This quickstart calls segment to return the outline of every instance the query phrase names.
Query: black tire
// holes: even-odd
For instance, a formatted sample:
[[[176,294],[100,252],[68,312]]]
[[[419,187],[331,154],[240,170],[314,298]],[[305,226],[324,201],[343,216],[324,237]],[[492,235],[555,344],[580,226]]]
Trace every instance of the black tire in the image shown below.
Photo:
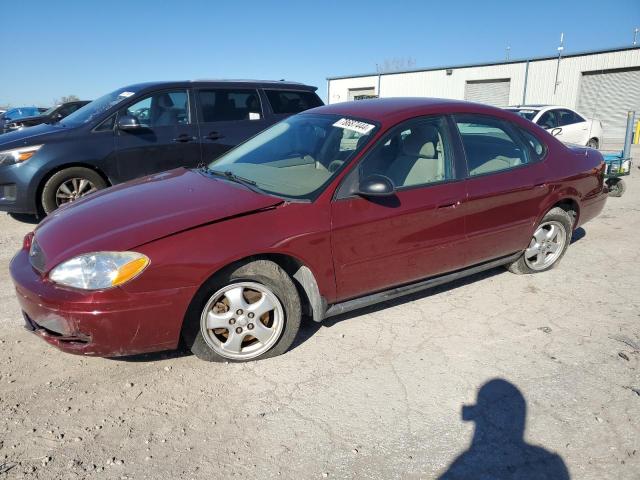
[[[623,179],[619,178],[612,178],[607,180],[607,186],[609,190],[608,196],[613,197],[621,197],[625,193],[626,189],[626,184]]]
[[[58,208],[58,204],[56,200],[56,193],[60,187],[66,182],[75,178],[88,180],[93,187],[97,190],[103,189],[108,186],[104,179],[96,171],[83,167],[70,167],[57,172],[48,179],[43,188],[41,196],[41,206],[44,213],[49,214]]]
[[[599,148],[599,142],[597,138],[591,138],[587,143],[586,147],[597,149]]]
[[[243,362],[274,357],[285,353],[293,343],[300,328],[302,310],[298,292],[292,280],[286,272],[274,262],[266,260],[258,260],[231,268],[214,276],[202,286],[192,301],[186,314],[182,332],[183,345],[191,351],[199,359],[212,362]],[[218,291],[228,285],[237,282],[252,282],[260,284],[269,289],[281,303],[284,313],[284,326],[280,336],[270,349],[258,356],[246,359],[235,359],[225,357],[214,351],[204,338],[201,329],[201,318],[203,311],[211,297]]]
[[[526,274],[539,273],[550,270],[558,265],[565,253],[571,241],[573,230],[574,218],[566,211],[558,207],[553,208],[544,216],[536,230],[542,225],[549,222],[557,222],[563,225],[565,232],[564,242],[560,254],[552,261],[554,262],[542,269],[534,269],[529,266],[525,258],[525,252],[514,262],[506,266],[509,271],[516,274]]]

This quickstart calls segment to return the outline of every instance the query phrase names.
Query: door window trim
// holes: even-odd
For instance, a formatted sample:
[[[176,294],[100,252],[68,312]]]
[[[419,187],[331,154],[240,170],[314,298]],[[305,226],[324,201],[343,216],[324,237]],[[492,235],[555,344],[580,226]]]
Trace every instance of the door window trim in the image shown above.
[[[338,201],[356,198],[362,198],[352,191],[359,179],[358,168],[362,161],[366,161],[377,147],[383,144],[399,131],[406,128],[406,124],[416,121],[427,120],[440,117],[444,120],[445,128],[449,136],[451,153],[453,158],[450,165],[452,169],[452,177],[448,179],[424,184],[396,187],[396,192],[402,192],[422,188],[428,188],[444,184],[463,181],[465,178],[459,176],[460,163],[458,160],[460,152],[457,139],[454,133],[451,129],[451,124],[448,114],[439,114],[420,115],[405,119],[391,127],[381,134],[378,140],[373,140],[363,151],[360,158],[356,160],[347,174],[342,178],[333,195],[332,201]]]

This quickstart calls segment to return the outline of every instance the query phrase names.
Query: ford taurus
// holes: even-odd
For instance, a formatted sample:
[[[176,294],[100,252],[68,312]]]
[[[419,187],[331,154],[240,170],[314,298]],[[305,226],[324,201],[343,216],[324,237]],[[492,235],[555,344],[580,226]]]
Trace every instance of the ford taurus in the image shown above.
[[[408,98],[367,100],[319,107],[281,121],[201,169],[178,169],[138,179],[87,197],[56,211],[24,238],[23,246],[10,265],[27,328],[54,346],[73,354],[118,356],[187,346],[199,358],[211,361],[243,361],[280,355],[292,345],[304,316],[315,321],[502,265],[517,274],[544,272],[556,266],[568,247],[574,230],[600,213],[606,200],[602,157],[597,150],[566,146],[538,126],[512,113],[486,106],[456,101]]]

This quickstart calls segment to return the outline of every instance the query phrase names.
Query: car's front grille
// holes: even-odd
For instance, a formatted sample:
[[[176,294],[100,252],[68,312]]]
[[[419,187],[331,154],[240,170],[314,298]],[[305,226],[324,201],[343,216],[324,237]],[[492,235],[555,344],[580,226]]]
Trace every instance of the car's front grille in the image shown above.
[[[31,265],[38,271],[43,272],[45,268],[46,263],[46,259],[44,253],[40,247],[35,237],[32,241],[31,247],[29,253],[29,257]]]

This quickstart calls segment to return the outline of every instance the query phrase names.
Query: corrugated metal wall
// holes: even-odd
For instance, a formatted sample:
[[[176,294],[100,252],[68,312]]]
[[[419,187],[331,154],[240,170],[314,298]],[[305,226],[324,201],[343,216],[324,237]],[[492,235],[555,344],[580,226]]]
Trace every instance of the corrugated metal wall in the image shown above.
[[[482,80],[509,79],[509,105],[523,104],[523,96],[526,62],[517,63],[455,68],[448,75],[446,69],[378,75],[330,80],[328,88],[328,103],[347,101],[349,97],[349,89],[371,87],[379,97],[405,97],[410,96],[464,99],[467,82]],[[640,67],[640,48],[592,54],[563,58],[560,63],[557,89],[555,85],[557,59],[530,61],[529,66],[525,104],[557,104],[573,108],[577,107],[581,81],[583,72],[633,67]],[[590,112],[581,112],[588,116]]]

